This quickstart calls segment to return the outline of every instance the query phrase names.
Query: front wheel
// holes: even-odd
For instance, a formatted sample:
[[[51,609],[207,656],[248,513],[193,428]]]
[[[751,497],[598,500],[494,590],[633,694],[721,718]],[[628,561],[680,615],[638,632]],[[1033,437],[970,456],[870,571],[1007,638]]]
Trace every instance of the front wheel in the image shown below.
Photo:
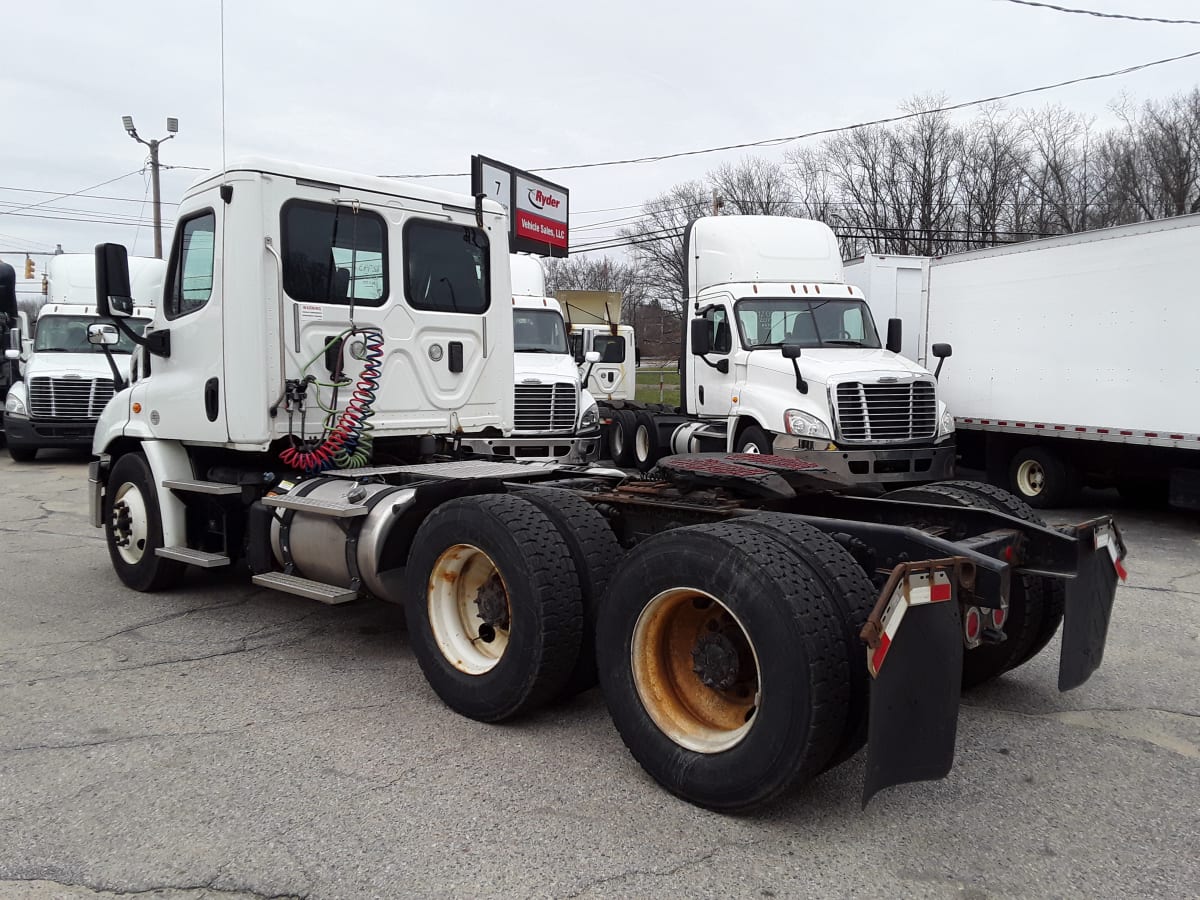
[[[756,425],[750,425],[742,430],[736,443],[736,452],[754,454],[772,454],[773,440],[764,429]]]
[[[9,438],[7,447],[10,457],[16,462],[30,462],[34,460],[37,454],[37,448],[13,443]]]
[[[145,592],[160,590],[173,586],[182,578],[186,567],[183,563],[158,556],[155,551],[164,545],[161,518],[152,469],[142,453],[129,453],[119,458],[113,467],[107,483],[103,507],[106,539],[113,567],[121,581],[132,589]]]
[[[1033,446],[1020,449],[1013,457],[1009,469],[1011,492],[1034,508],[1051,508],[1071,501],[1079,489],[1079,477],[1073,466],[1063,460],[1055,453],[1042,447]]]

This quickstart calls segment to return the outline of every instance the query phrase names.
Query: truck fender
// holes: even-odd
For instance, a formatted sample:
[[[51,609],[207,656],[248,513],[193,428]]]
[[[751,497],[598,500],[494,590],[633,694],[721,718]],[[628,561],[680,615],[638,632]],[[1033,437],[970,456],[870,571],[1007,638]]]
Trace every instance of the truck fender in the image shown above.
[[[161,519],[163,546],[186,546],[185,505],[173,492],[161,484],[165,480],[191,480],[194,476],[190,459],[183,445],[176,441],[144,440],[139,444],[149,463],[154,477]]]

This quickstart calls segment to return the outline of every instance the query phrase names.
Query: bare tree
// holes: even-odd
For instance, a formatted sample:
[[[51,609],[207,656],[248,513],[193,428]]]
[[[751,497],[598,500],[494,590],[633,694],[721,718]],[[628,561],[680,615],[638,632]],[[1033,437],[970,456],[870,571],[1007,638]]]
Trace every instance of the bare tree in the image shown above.
[[[747,157],[735,164],[726,164],[712,171],[707,175],[715,194],[725,203],[724,211],[747,215],[792,215],[795,204],[791,182],[783,165],[757,157]]]
[[[960,207],[958,218],[959,227],[964,233],[963,246],[980,247],[1011,240],[1016,230],[1013,224],[1022,196],[1021,188],[1026,154],[1014,119],[997,108],[988,108],[963,128],[958,182]]]
[[[679,184],[642,205],[642,216],[634,225],[620,230],[618,235],[629,242],[632,254],[641,271],[649,300],[658,304],[675,319],[682,319],[685,313],[686,261],[684,243],[686,228],[690,221],[711,212],[711,193],[703,182],[690,181]]]
[[[550,259],[546,267],[546,289],[553,297],[561,290],[618,291],[622,296],[620,317],[623,322],[637,326],[639,311],[646,300],[646,290],[644,281],[636,264],[612,259],[607,256],[582,255],[564,259]]]
[[[1025,114],[1024,119],[1030,151],[1025,166],[1025,174],[1037,204],[1031,212],[1031,225],[1036,232],[1069,233],[1106,223],[1104,214],[1102,168],[1098,160],[1092,119],[1058,106],[1051,106],[1037,112]]]

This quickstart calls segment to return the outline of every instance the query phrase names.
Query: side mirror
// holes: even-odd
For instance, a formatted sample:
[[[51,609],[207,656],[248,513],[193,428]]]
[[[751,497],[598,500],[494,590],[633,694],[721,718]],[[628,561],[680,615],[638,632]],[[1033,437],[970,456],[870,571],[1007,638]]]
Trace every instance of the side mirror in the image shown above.
[[[108,243],[96,245],[95,254],[97,307],[100,315],[125,317],[133,314],[133,303],[130,286],[127,251],[123,245]]]
[[[934,376],[936,378],[940,376],[940,372],[946,358],[952,356],[952,346],[947,343],[934,343],[931,348],[933,356],[939,360]]]
[[[784,358],[793,360],[800,357],[802,354],[802,348],[800,344],[786,343],[781,346],[781,351]]]
[[[589,364],[599,363],[601,359],[601,354],[597,351],[592,350],[584,354],[584,361]]]
[[[902,320],[898,318],[889,318],[888,323],[886,349],[893,353],[900,354],[902,346]]]
[[[118,343],[120,336],[115,325],[104,323],[93,323],[88,325],[87,334],[88,342],[93,345],[99,345],[110,346]]]
[[[12,348],[7,348],[4,355],[6,360],[20,360],[20,351]]]
[[[690,321],[689,341],[692,355],[703,356],[711,352],[709,321],[701,318],[695,318]]]
[[[20,328],[14,327],[9,330],[8,337],[8,348],[15,349],[19,352],[22,347],[22,333]]]

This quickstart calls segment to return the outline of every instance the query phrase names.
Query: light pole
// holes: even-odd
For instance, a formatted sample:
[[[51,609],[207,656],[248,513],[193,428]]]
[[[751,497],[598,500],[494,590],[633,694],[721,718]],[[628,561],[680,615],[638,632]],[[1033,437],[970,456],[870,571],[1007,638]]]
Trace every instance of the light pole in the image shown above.
[[[154,234],[154,243],[155,257],[162,259],[161,211],[159,165],[159,148],[160,144],[173,138],[178,131],[178,118],[168,117],[166,121],[168,135],[164,138],[147,141],[138,135],[131,116],[123,116],[122,121],[125,129],[131,138],[149,147],[152,175]]]

